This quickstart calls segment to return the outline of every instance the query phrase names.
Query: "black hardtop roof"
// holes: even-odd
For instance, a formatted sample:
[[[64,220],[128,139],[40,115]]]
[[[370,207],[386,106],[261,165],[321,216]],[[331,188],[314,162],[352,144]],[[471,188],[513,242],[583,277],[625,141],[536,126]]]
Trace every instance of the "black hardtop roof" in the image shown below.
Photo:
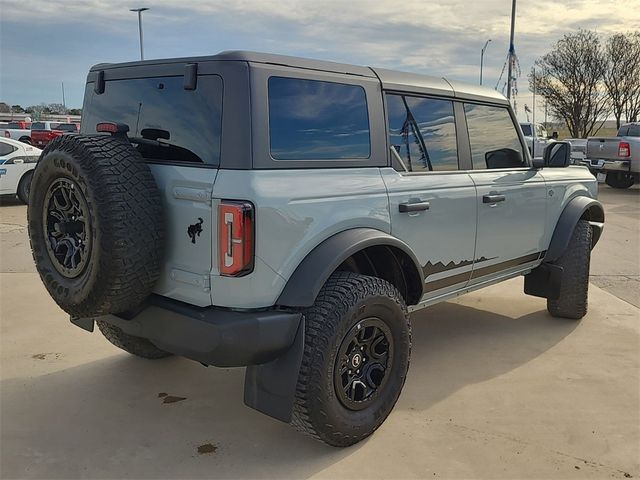
[[[312,70],[324,71],[364,77],[379,78],[384,89],[399,91],[410,91],[426,94],[448,96],[467,99],[489,101],[493,103],[509,103],[503,95],[492,89],[445,78],[373,67],[368,67],[292,56],[237,50],[239,51],[224,51],[215,55],[166,59],[161,59],[109,64],[105,63],[94,65],[89,71],[93,72],[123,68],[171,64],[176,63],[197,63],[219,61],[238,61],[250,63],[270,64]]]

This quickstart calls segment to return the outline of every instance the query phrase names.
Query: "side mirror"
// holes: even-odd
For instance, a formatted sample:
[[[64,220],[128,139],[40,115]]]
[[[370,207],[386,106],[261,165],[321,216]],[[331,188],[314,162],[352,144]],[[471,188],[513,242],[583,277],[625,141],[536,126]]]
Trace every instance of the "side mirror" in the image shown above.
[[[546,147],[543,154],[543,164],[545,167],[558,168],[570,166],[571,160],[571,143],[562,141],[564,142],[554,142]]]
[[[534,168],[536,169],[540,169],[544,167],[545,166],[544,159],[539,157],[537,157],[532,159],[532,163]]]

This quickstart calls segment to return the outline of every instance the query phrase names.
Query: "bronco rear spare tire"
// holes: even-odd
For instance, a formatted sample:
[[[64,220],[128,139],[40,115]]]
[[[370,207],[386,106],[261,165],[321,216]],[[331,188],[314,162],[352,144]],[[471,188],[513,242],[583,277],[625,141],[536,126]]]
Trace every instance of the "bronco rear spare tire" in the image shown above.
[[[160,193],[150,170],[134,147],[124,138],[99,135],[64,135],[50,142],[44,150],[33,175],[28,208],[28,223],[30,242],[37,269],[49,293],[62,309],[75,317],[89,317],[122,312],[139,305],[150,293],[159,276],[163,252],[164,230]]]

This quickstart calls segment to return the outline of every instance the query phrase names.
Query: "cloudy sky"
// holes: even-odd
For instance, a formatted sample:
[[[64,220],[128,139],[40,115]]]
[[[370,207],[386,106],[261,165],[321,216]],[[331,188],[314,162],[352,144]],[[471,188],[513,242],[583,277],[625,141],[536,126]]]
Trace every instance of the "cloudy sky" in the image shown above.
[[[152,8],[143,17],[145,57],[149,59],[211,54],[230,49],[244,49],[303,56],[445,76],[474,83],[478,81],[480,50],[487,39],[492,39],[485,57],[484,84],[492,87],[496,85],[507,54],[511,0],[211,0],[207,1],[151,0],[0,0],[0,101],[25,106],[42,102],[61,102],[61,81],[65,84],[67,107],[81,107],[85,74],[93,63],[136,60],[139,56],[137,17],[128,8],[143,6]],[[523,73],[520,79],[519,117],[524,115],[522,106],[531,102],[526,76],[535,59],[546,52],[565,33],[582,28],[595,29],[604,36],[640,28],[640,0],[518,0],[516,27],[516,49]]]

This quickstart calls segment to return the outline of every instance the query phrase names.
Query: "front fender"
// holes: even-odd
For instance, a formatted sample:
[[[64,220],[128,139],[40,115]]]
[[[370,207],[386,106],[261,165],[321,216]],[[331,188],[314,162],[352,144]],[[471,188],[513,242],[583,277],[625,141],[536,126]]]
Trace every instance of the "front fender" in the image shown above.
[[[419,262],[409,246],[400,240],[384,232],[369,228],[356,228],[343,231],[330,237],[314,248],[298,266],[287,282],[276,304],[280,306],[297,307],[307,307],[312,306],[321,288],[332,273],[348,258],[359,251],[372,246],[389,246],[397,248],[406,253],[413,260],[413,266],[422,278],[422,269]]]
[[[569,201],[562,212],[557,223],[548,249],[544,258],[544,262],[548,263],[557,260],[564,253],[568,246],[574,229],[580,219],[587,219],[593,227],[592,248],[596,245],[601,235],[604,225],[604,221],[605,217],[602,205],[598,200],[585,196],[578,196]]]

